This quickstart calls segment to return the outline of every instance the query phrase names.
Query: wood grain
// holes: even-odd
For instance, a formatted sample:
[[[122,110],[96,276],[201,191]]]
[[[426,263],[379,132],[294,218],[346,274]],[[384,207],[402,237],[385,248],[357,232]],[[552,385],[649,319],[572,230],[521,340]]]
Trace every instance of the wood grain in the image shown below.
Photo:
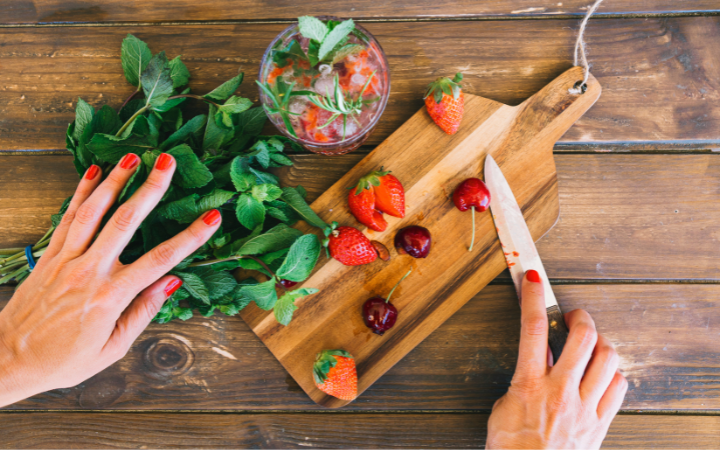
[[[720,248],[717,244],[720,233],[720,209],[717,202],[717,194],[720,183],[720,158],[717,154],[693,155],[584,154],[580,155],[554,155],[558,172],[561,214],[557,226],[537,244],[548,274],[554,279],[605,279],[705,280],[716,282],[720,277]],[[40,238],[49,226],[49,217],[74,190],[77,180],[70,158],[62,156],[0,156],[0,247],[23,246]],[[300,184],[307,188],[312,200],[339,179],[365,155],[359,153],[338,157],[307,155],[294,156],[295,166],[281,173],[282,183],[294,186]]]
[[[394,255],[389,263],[381,262],[360,267],[347,267],[334,260],[322,260],[304,286],[320,289],[320,293],[295,301],[299,309],[288,326],[279,325],[272,313],[251,305],[240,314],[311,398],[323,406],[338,407],[348,404],[317,389],[310,370],[316,355],[323,350],[339,348],[351,352],[357,365],[358,389],[360,394],[507,267],[490,214],[479,214],[476,219],[477,235],[475,251],[467,252],[468,217],[454,207],[449,194],[461,180],[481,174],[486,155],[493,155],[510,184],[535,240],[540,238],[557,222],[559,211],[555,166],[552,153],[553,144],[599,99],[601,87],[593,77],[589,78],[587,91],[582,95],[568,93],[583,75],[582,68],[571,68],[519,106],[514,107],[466,94],[463,127],[450,137],[433,124],[426,111],[422,109],[310,205],[326,223],[357,224],[347,208],[347,189],[368,173],[383,167],[401,177],[405,192],[405,220],[388,220],[387,230],[379,233],[368,230],[365,234],[391,248],[393,236],[403,227],[421,223],[433,237],[433,248],[426,260]],[[399,311],[397,323],[381,337],[364,332],[360,311],[366,299],[386,293],[409,270],[415,270],[415,276],[404,282],[393,300]],[[314,232],[310,226],[302,226],[304,232]]]
[[[66,23],[153,22],[204,21],[292,20],[301,15],[332,15],[359,19],[374,20],[406,18],[464,18],[514,18],[567,15],[580,16],[586,11],[589,2],[582,0],[573,0],[540,4],[532,0],[495,0],[479,2],[468,0],[445,2],[392,0],[384,2],[374,2],[367,0],[325,2],[318,0],[310,0],[300,4],[286,0],[249,0],[207,1],[200,4],[187,0],[160,0],[150,3],[133,0],[129,1],[111,0],[101,1],[29,0],[11,0],[0,23]],[[695,12],[714,12],[720,10],[717,2],[710,0],[679,1],[663,0],[641,0],[637,1],[621,0],[604,4],[595,15],[634,14],[653,14]]]
[[[125,414],[111,413],[45,414],[15,413],[0,415],[0,434],[4,435],[0,448],[305,448],[310,447],[333,448],[484,448],[488,414],[324,414],[320,416],[316,414]],[[712,449],[717,447],[717,438],[720,433],[720,416],[664,416],[620,415],[615,418],[603,443],[602,449],[647,448],[679,448]]]
[[[48,392],[8,407],[15,410],[198,410],[314,410],[322,408],[313,403],[241,319],[215,316],[162,325],[152,325],[143,333],[125,358],[100,374],[75,387]],[[599,285],[555,285],[554,290],[563,311],[585,308],[595,320],[598,330],[613,342],[621,358],[620,367],[630,382],[623,410],[685,410],[720,411],[720,349],[717,345],[720,323],[716,318],[720,304],[720,286],[679,284]],[[519,309],[513,287],[509,285],[490,285],[478,294],[347,408],[353,410],[469,410],[489,409],[508,387],[516,364],[519,326]],[[6,300],[11,289],[3,286],[0,295]]]
[[[120,42],[128,32],[146,40],[154,51],[166,50],[171,57],[182,53],[193,76],[190,85],[195,92],[205,93],[243,69],[247,76],[239,93],[257,100],[257,90],[253,82],[263,51],[274,36],[285,26],[277,23],[193,26],[135,26],[68,28],[1,28],[0,38],[0,150],[64,148],[64,134],[79,96],[96,106],[106,103],[118,107],[133,89],[124,79],[119,60]],[[693,140],[718,146],[720,123],[719,91],[720,55],[706,43],[720,39],[720,17],[689,17],[685,18],[594,20],[586,33],[592,70],[605,89],[601,99],[560,141],[567,143],[602,143]],[[435,77],[461,71],[465,74],[465,91],[508,104],[518,104],[570,67],[577,21],[558,20],[524,21],[368,23],[367,28],[379,39],[389,59],[392,73],[392,93],[385,113],[368,144],[379,144],[421,107],[424,87]]]

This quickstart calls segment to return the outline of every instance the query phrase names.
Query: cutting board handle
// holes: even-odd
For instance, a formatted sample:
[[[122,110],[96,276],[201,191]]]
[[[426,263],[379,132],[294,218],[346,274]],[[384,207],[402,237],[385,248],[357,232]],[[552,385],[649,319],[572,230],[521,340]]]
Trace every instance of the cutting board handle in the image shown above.
[[[521,110],[516,118],[516,122],[522,123],[526,131],[539,132],[538,138],[545,142],[556,142],[600,97],[602,89],[596,78],[590,73],[585,93],[575,94],[568,91],[583,79],[583,67],[573,67],[563,73],[517,107]]]

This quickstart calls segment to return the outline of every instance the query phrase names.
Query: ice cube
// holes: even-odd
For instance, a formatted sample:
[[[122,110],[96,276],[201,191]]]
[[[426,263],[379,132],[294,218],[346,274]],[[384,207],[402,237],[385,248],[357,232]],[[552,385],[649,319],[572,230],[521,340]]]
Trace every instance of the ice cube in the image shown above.
[[[322,76],[316,80],[313,90],[318,93],[324,96],[330,93],[331,97],[333,91],[334,85],[333,78],[329,76]]]
[[[358,127],[352,116],[348,116],[346,121],[344,133],[346,137],[350,137],[358,131]],[[339,136],[343,136],[343,119],[341,115],[338,120],[334,121],[332,125],[335,129]]]
[[[306,107],[307,100],[307,96],[293,96],[290,101],[289,108],[289,112],[299,114],[303,113]]]
[[[355,73],[357,74],[352,75],[351,78],[351,84],[361,86],[367,81],[367,77],[365,75],[359,74]]]

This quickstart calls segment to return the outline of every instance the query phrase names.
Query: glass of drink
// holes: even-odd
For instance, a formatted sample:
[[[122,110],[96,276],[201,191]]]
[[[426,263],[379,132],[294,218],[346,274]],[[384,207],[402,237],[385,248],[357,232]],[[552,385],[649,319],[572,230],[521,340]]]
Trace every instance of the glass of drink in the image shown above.
[[[381,47],[372,35],[359,25],[333,17],[301,17],[298,22],[283,30],[272,42],[264,54],[259,73],[260,100],[269,118],[282,133],[312,152],[330,155],[344,154],[358,148],[368,137],[385,109],[390,92],[390,78],[387,60]]]

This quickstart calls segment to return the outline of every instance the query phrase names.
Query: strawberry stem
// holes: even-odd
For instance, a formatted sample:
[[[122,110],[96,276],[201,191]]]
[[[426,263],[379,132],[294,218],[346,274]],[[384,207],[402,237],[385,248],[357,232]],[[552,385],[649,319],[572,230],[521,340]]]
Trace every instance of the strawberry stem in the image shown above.
[[[408,276],[409,276],[412,271],[412,269],[410,269],[395,285],[390,292],[386,300],[386,303],[389,303],[391,297],[396,289],[403,280]]]
[[[475,207],[471,205],[472,223],[472,232],[471,243],[469,248],[468,251],[472,251],[474,243],[475,235]]]

